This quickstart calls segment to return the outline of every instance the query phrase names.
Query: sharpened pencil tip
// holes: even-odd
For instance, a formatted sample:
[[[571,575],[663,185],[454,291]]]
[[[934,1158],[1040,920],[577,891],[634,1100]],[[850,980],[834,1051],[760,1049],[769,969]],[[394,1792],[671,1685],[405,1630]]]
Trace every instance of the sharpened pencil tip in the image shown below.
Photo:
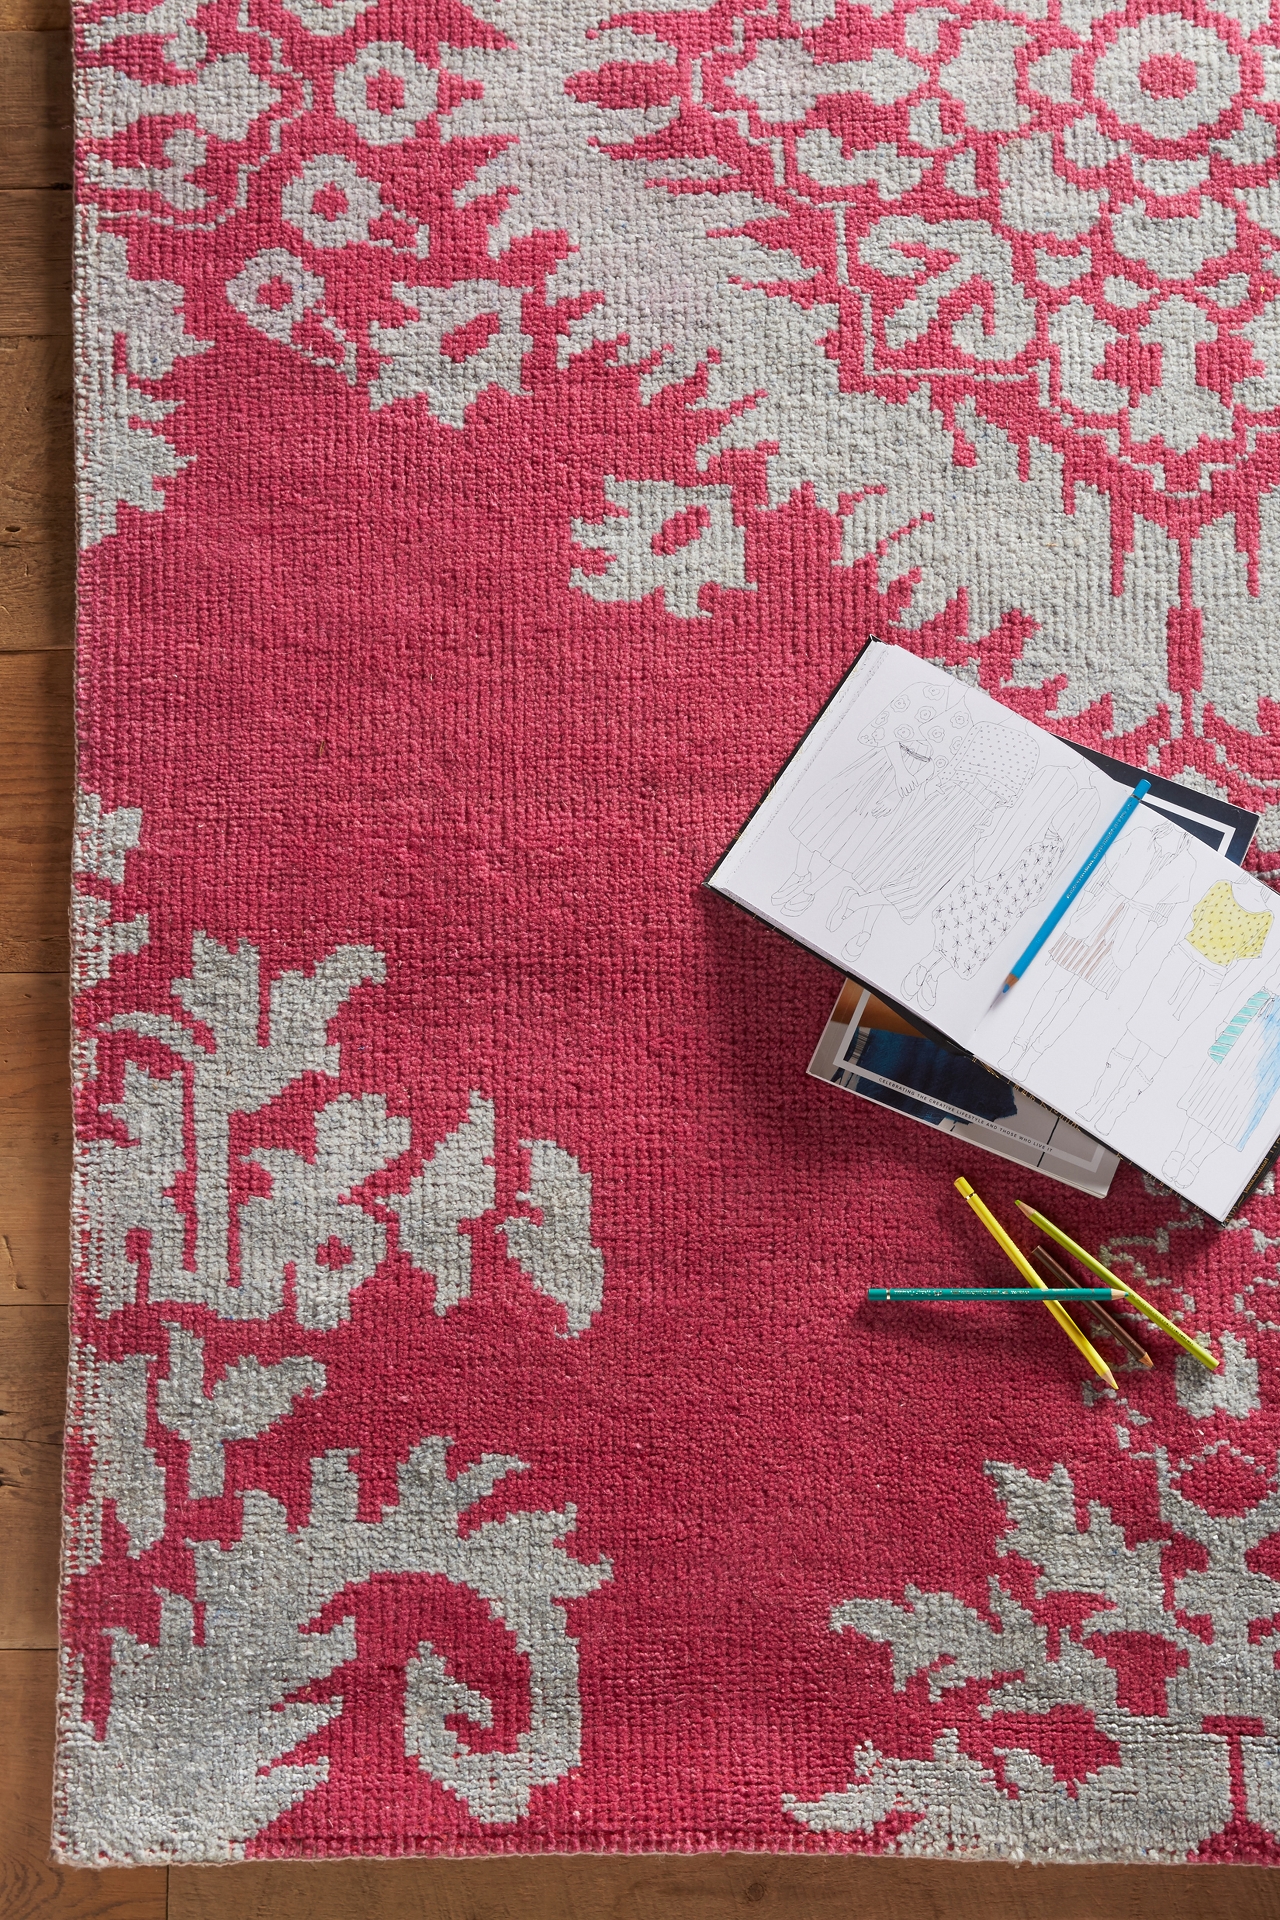
[[[1141,1357],[1141,1364],[1148,1369],[1152,1369],[1154,1364],[1149,1355],[1143,1354]]]
[[[1104,1368],[1102,1376],[1109,1387],[1114,1391],[1119,1391],[1114,1377],[1108,1368]]]

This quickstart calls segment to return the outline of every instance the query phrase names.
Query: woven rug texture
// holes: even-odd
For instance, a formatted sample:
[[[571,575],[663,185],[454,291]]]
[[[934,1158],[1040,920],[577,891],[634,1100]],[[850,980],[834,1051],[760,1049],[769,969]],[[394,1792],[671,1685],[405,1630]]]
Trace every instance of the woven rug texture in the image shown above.
[[[804,1076],[838,977],[700,884],[869,633],[898,642],[1055,731],[1262,812],[1253,868],[1280,869],[1280,4],[1191,0],[654,0],[631,11],[579,0],[98,0],[78,6],[79,795],[74,884],[76,1180],[55,1851],[70,1862],[723,1848],[1093,1860],[1280,1860],[1280,1209],[1270,1180],[1224,1231],[1126,1167],[1103,1203],[970,1152]],[[1164,1346],[1099,1392],[1043,1315],[868,1316],[865,1285],[1009,1277],[950,1183],[963,1172],[1006,1220],[1018,1195],[1045,1209],[1222,1352],[1214,1376]]]

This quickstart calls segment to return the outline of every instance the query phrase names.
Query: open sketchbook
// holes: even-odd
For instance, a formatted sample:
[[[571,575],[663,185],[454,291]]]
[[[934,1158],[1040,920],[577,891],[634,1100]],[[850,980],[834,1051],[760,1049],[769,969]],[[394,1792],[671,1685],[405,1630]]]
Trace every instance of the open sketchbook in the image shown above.
[[[1126,787],[1070,746],[955,678],[895,647],[871,641],[714,872],[708,884],[858,978],[1221,1221],[1229,1216],[1280,1132],[1280,897],[1170,815],[1177,811],[1153,794],[1139,809],[1054,934],[1010,993],[997,998],[1004,977],[1126,797]]]

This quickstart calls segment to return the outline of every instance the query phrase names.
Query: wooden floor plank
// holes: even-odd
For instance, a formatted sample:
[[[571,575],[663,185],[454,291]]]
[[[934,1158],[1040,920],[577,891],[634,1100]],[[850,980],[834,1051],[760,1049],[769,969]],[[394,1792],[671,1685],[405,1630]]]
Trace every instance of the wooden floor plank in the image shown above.
[[[54,1648],[57,1643],[57,1574],[58,1570],[61,1448],[9,1440],[0,1440],[0,1564],[5,1569],[0,1584],[0,1648]]]
[[[72,179],[72,110],[70,37],[66,31],[17,31],[6,32],[0,67],[0,189],[69,186]]]
[[[0,972],[0,1305],[9,1307],[66,1302],[68,1279],[68,1216],[71,1122],[67,1059],[69,1021],[65,975]]]
[[[53,1648],[57,1638],[56,1597],[62,1431],[68,1334],[64,1307],[29,1307],[0,1317],[0,1569],[0,1648]]]
[[[72,443],[73,400],[71,342],[66,336],[0,338],[0,651],[71,647],[73,640],[74,612],[75,521]]]
[[[40,541],[6,543],[0,531],[0,651],[16,648],[72,648],[74,636],[75,582],[75,541],[70,526],[65,532]]]
[[[70,0],[0,0],[0,32],[25,31],[70,31],[71,23]]]
[[[0,275],[0,335],[69,335],[71,331],[71,279],[72,197],[70,192],[46,189],[25,189],[0,193],[0,260],[5,268]]]
[[[0,1325],[0,1440],[55,1447],[61,1443],[64,1416],[65,1382],[68,1347],[68,1323],[65,1308],[57,1305],[28,1307],[24,1311],[6,1315]]]
[[[61,1123],[70,1111],[67,1056],[69,1023],[67,975],[32,971],[0,971],[0,1117],[8,1110],[49,1117]]]
[[[1020,1868],[995,1864],[740,1855],[506,1858],[486,1861],[334,1862],[311,1866],[256,1864],[219,1869],[171,1868],[169,1920],[409,1920],[657,1920],[1122,1920],[1274,1920],[1280,1905],[1280,1879],[1265,1868]]]
[[[0,1722],[6,1733],[0,1744],[0,1914],[7,1920],[166,1920],[166,1874],[163,1868],[93,1871],[55,1867],[48,1860],[56,1672],[56,1656],[51,1652],[8,1652],[0,1654]]]
[[[0,1310],[38,1304],[66,1304],[69,1296],[69,1246],[68,1201],[70,1186],[70,1121],[69,1114],[62,1129],[28,1138],[24,1128],[0,1126]]]
[[[0,654],[0,902],[0,972],[66,972],[68,965],[68,907],[73,816],[73,661],[66,650]]]

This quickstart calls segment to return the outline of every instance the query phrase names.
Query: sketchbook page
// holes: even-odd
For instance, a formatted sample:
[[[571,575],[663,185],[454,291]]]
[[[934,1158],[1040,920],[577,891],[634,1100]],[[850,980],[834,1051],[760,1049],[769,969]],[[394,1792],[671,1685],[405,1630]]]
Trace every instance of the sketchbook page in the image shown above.
[[[1221,1221],[1227,1217],[1280,1132],[1280,896],[1145,805],[1121,834],[1097,872],[1018,984],[985,1014],[971,1043],[979,1057]]]
[[[872,642],[709,881],[719,890],[965,1046],[1010,964],[1125,798],[1123,788],[1067,745],[956,678],[896,647]]]

